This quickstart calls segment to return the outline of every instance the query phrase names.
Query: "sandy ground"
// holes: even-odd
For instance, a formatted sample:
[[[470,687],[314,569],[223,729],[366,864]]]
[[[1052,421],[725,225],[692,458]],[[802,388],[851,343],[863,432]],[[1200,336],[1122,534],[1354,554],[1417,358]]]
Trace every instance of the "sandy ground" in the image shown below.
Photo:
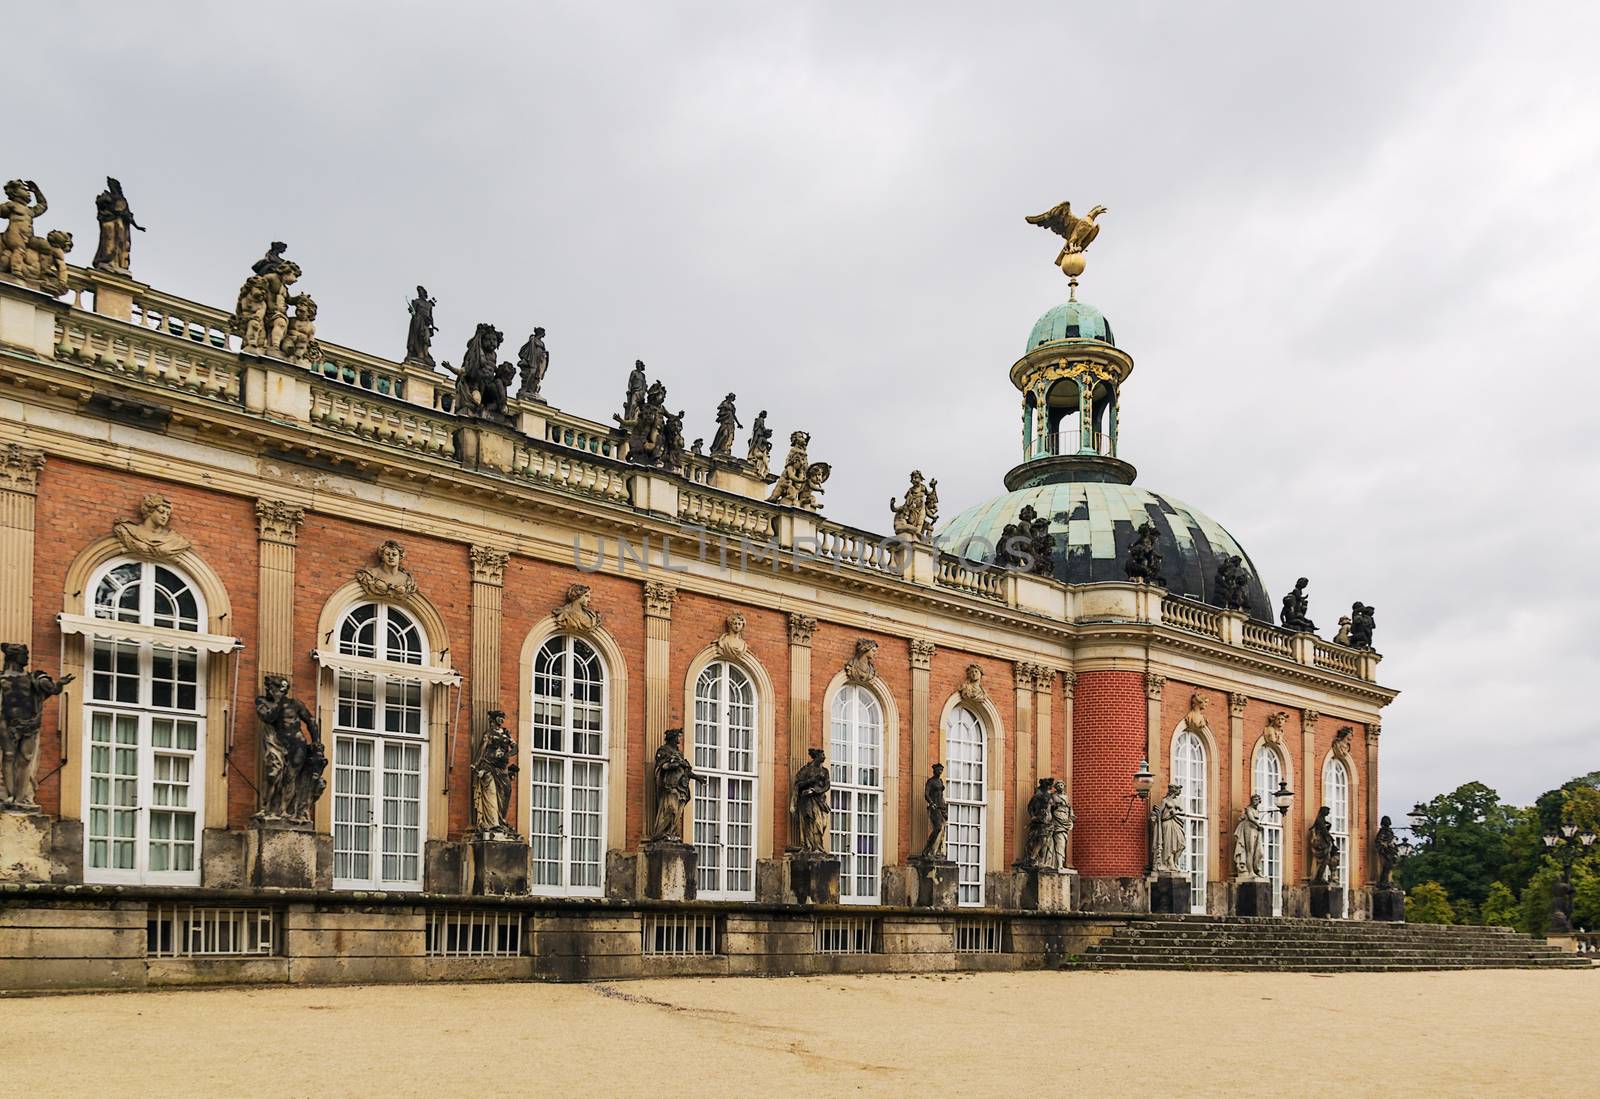
[[[765,979],[656,980],[592,985],[449,985],[161,992],[0,1000],[1,1091],[18,1096],[375,1096],[803,1095],[818,1099],[844,1094],[1159,1096],[1241,1094],[1276,1096],[1596,1095],[1600,1050],[1592,1033],[1600,1012],[1600,971],[1488,971],[1438,974],[1274,975],[1091,972]]]

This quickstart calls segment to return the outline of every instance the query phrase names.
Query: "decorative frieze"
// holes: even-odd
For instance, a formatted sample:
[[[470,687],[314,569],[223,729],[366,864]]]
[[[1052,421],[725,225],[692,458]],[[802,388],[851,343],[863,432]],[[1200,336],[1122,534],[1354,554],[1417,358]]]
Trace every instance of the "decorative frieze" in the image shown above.
[[[282,500],[270,499],[258,499],[254,505],[258,526],[259,541],[288,546],[297,546],[299,531],[305,516],[304,508]]]
[[[469,550],[469,556],[473,583],[503,586],[505,569],[509,561],[509,552],[492,547],[480,545],[472,545]]]

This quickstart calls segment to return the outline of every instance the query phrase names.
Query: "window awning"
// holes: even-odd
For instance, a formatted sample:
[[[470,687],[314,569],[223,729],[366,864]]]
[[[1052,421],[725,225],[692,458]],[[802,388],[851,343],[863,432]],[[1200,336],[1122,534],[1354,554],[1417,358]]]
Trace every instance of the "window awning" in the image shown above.
[[[243,648],[242,640],[234,637],[154,627],[63,612],[55,616],[59,627],[64,634],[79,635],[94,639],[127,640],[150,643],[181,650],[211,653],[230,652]]]
[[[452,668],[440,666],[413,665],[343,654],[335,650],[317,649],[311,653],[313,659],[319,666],[336,670],[368,675],[382,676],[392,679],[418,680],[425,683],[460,686],[461,675]]]

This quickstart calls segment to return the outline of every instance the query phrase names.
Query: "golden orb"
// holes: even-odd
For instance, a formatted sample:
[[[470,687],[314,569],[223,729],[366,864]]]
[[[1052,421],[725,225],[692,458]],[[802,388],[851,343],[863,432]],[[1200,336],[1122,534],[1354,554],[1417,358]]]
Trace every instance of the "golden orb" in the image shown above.
[[[1084,272],[1086,261],[1082,252],[1074,252],[1061,255],[1059,265],[1064,274],[1071,278],[1075,278]]]

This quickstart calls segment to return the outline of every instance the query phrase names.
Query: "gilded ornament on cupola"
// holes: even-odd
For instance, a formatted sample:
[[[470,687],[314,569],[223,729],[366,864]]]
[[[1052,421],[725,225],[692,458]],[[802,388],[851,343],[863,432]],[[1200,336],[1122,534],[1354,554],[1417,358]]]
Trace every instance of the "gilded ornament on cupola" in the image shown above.
[[[1070,202],[1062,202],[1041,214],[1027,217],[1027,223],[1046,228],[1062,238],[1064,243],[1054,262],[1069,279],[1069,301],[1076,301],[1077,277],[1083,273],[1086,263],[1083,253],[1098,235],[1099,229],[1096,219],[1108,210],[1097,204],[1083,217],[1072,213]]]

